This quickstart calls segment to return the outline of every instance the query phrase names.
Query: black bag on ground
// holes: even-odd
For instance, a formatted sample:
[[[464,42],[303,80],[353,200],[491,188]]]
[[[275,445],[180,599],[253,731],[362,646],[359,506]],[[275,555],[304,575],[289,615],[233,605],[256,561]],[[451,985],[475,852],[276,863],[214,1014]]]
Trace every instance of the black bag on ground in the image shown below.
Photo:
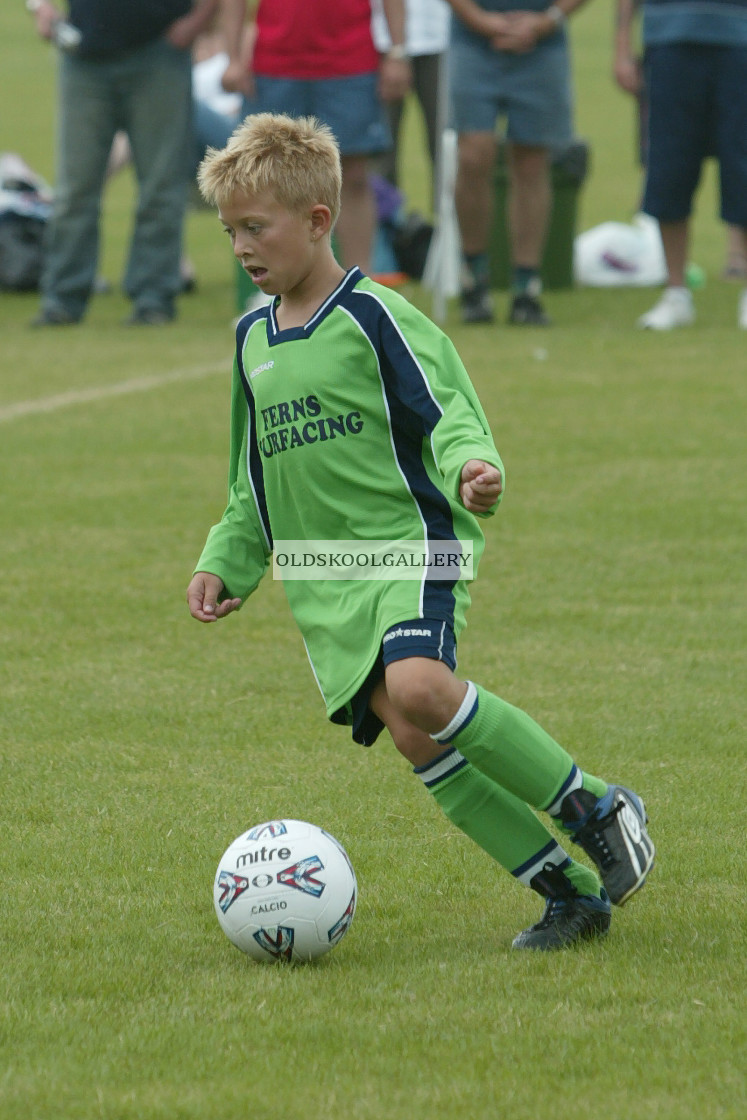
[[[46,223],[43,219],[6,212],[0,214],[0,290],[29,291],[38,289],[40,280],[43,256],[43,240]]]
[[[392,246],[399,268],[409,276],[417,280],[422,279],[429,247],[433,232],[433,226],[416,210],[406,215],[405,219],[392,231]]]
[[[22,158],[14,153],[1,153],[0,158],[0,291],[26,291],[38,289],[43,259],[43,242],[46,225],[51,211],[52,193],[43,179],[31,170]]]

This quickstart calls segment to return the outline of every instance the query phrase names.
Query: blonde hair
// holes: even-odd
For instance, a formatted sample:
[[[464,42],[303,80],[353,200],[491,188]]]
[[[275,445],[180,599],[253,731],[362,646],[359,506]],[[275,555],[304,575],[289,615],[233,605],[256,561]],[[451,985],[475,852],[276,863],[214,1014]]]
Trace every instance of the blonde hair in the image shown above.
[[[296,213],[320,202],[330,208],[333,224],[340,211],[341,165],[338,145],[329,127],[312,117],[295,118],[280,114],[261,113],[247,117],[235,130],[223,150],[209,149],[197,171],[197,182],[202,195],[210,205],[219,206],[228,201],[236,191],[252,194],[269,191],[281,205]]]

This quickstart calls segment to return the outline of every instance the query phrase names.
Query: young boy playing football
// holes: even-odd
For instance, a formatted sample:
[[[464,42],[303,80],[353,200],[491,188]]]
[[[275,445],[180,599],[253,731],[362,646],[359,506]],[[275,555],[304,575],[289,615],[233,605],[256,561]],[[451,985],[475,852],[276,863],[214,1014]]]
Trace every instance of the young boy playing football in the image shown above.
[[[314,120],[259,113],[238,127],[225,149],[208,153],[198,173],[202,194],[217,210],[238,261],[272,303],[243,317],[238,323],[233,383],[229,501],[225,513],[208,537],[186,597],[193,617],[211,623],[238,609],[261,581],[277,542],[418,541],[426,558],[435,541],[457,553],[469,545],[477,563],[484,543],[479,521],[494,512],[503,492],[503,469],[478,398],[449,339],[401,296],[371,281],[355,267],[345,273],[333,256],[330,236],[339,210],[340,160],[331,131]],[[654,858],[643,801],[634,793],[578,769],[570,755],[524,712],[456,674],[456,642],[469,604],[467,581],[459,572],[435,580],[424,563],[418,579],[287,579],[284,587],[332,722],[350,724],[355,741],[370,746],[384,726],[450,820],[546,902],[541,921],[516,936],[514,947],[549,950],[607,933],[612,903],[621,905],[643,885]],[[589,867],[573,860],[532,809],[543,810],[595,863],[603,883]]]

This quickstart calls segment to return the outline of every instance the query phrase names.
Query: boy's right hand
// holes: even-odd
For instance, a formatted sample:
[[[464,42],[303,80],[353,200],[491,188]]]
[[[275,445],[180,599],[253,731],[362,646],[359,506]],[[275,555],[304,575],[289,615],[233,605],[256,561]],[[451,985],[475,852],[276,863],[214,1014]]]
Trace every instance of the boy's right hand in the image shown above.
[[[241,604],[241,600],[237,598],[228,598],[219,603],[218,600],[224,588],[224,582],[214,574],[206,572],[197,572],[193,577],[187,590],[187,601],[191,615],[196,619],[203,622],[212,622],[224,617],[239,608]]]
[[[502,475],[498,468],[481,460],[467,460],[461,474],[460,497],[465,508],[474,513],[488,513],[500,497],[503,491],[503,480]]]

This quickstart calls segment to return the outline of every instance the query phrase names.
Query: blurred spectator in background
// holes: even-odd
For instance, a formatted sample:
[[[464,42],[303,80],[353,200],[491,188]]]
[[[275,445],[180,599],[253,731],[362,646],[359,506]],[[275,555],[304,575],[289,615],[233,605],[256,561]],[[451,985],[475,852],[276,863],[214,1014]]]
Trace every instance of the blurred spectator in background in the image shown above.
[[[743,229],[738,226],[727,225],[727,250],[726,259],[722,275],[724,279],[736,281],[747,281],[747,249]]]
[[[41,282],[42,302],[34,326],[61,326],[82,320],[94,285],[98,255],[101,199],[112,143],[119,129],[128,135],[139,189],[133,233],[123,287],[134,305],[129,325],[159,325],[175,318],[175,298],[182,285],[179,268],[191,141],[191,45],[218,8],[219,0],[184,0],[136,0],[115,4],[107,0],[69,0],[67,21],[51,0],[26,0],[40,35],[60,45],[58,85],[54,204]]]
[[[646,175],[643,210],[658,220],[668,269],[668,284],[658,303],[637,321],[643,329],[666,330],[691,324],[696,319],[692,294],[685,284],[692,203],[705,157],[714,156],[719,160],[722,219],[732,227],[732,250],[747,254],[747,0],[701,0],[697,5],[679,0],[644,0],[642,34],[644,53],[644,81],[648,104]],[[618,0],[615,48],[615,74],[623,88],[631,88],[637,78],[633,30],[636,0]],[[747,330],[747,289],[740,295],[737,317],[739,327]]]
[[[454,125],[458,133],[458,167],[455,198],[464,256],[464,276],[461,299],[463,320],[472,324],[493,320],[488,249],[493,217],[494,169],[497,152],[496,119],[505,115],[509,182],[508,226],[512,265],[510,323],[526,325],[549,325],[549,321],[539,297],[541,293],[540,269],[552,206],[551,151],[569,146],[572,140],[572,97],[570,59],[564,21],[585,0],[560,0],[547,6],[547,0],[448,0],[453,10],[449,71]]]
[[[747,249],[743,229],[734,225],[727,225],[727,250],[726,259],[722,275],[724,279],[736,281],[747,281]]]
[[[614,65],[614,76],[621,89],[635,97],[637,106],[638,154],[641,167],[646,168],[648,141],[648,99],[645,87],[642,53],[634,46],[639,38],[638,29],[633,26],[636,14],[640,12],[642,0],[628,0],[619,5],[615,36]],[[747,261],[741,227],[726,224],[726,258],[722,276],[728,280],[747,280]]]
[[[405,0],[405,49],[411,63],[413,90],[421,109],[431,170],[431,202],[435,197],[435,176],[440,130],[446,123],[447,78],[444,57],[449,45],[450,10],[446,0]],[[400,187],[400,134],[405,102],[404,97],[387,102],[387,109],[393,142],[392,148],[380,162],[379,168],[384,177],[396,187]],[[391,40],[383,11],[382,0],[374,0],[373,7],[374,20],[373,24],[374,42],[380,53],[385,56],[391,48]]]
[[[208,147],[219,149],[225,146],[229,137],[242,119],[242,94],[223,89],[223,77],[230,61],[225,33],[221,21],[216,17],[204,33],[198,36],[193,47],[193,67],[192,78],[194,110],[194,161],[191,171],[190,181],[194,181],[197,167],[203,158]],[[247,34],[241,47],[242,57],[247,58],[251,55],[251,41]]]
[[[373,42],[371,0],[327,0],[322,9],[307,0],[259,0],[255,16],[255,42],[249,69],[240,55],[247,12],[246,0],[223,0],[224,20],[232,60],[222,82],[227,90],[241,90],[246,96],[243,115],[259,112],[286,113],[292,116],[314,116],[332,129],[341,150],[343,176],[341,213],[336,226],[336,238],[344,267],[359,265],[364,272],[370,272],[377,209],[369,178],[369,158],[389,150],[392,142],[384,102],[402,99],[411,84],[411,70],[404,42],[404,0],[382,0],[392,43],[388,53],[380,57]]]
[[[188,199],[193,205],[204,206],[196,185],[196,171],[208,148],[223,148],[241,119],[243,96],[223,90],[222,79],[229,62],[223,30],[219,20],[215,14],[204,31],[196,37],[192,50],[192,87],[193,109],[192,135],[188,165],[186,169],[188,185]],[[132,162],[132,152],[127,134],[120,130],[115,136],[108,163],[106,176],[109,180]],[[184,252],[180,261],[181,291],[188,292],[195,290],[197,282],[194,267]],[[96,277],[95,291],[107,291],[111,288],[106,280]],[[248,36],[245,45],[246,57],[250,55],[251,45]]]

